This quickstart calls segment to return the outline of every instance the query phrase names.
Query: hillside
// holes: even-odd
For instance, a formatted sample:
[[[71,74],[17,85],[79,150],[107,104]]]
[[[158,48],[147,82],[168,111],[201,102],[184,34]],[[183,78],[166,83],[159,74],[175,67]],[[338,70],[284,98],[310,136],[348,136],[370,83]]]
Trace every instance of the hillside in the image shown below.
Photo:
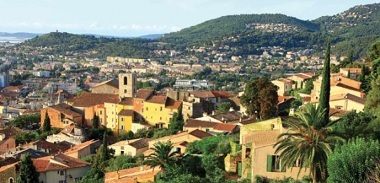
[[[277,24],[277,26],[285,30],[281,32],[313,32],[319,30],[319,25],[308,21],[299,20],[299,19],[280,14],[254,14],[250,15],[236,15],[224,16],[216,19],[210,20],[200,24],[190,27],[174,33],[165,34],[160,40],[168,42],[175,44],[185,44],[190,45],[204,42],[222,38],[226,36],[228,37],[240,35],[245,34],[262,32],[270,32],[263,29],[256,28],[254,24],[259,24],[265,26],[271,26],[268,24],[273,24],[275,28]],[[276,32],[275,30],[271,32]],[[288,30],[286,31],[286,27]]]
[[[152,46],[149,44],[153,41],[146,39],[140,39],[116,38],[96,37],[92,35],[80,35],[65,33],[55,32],[50,33],[42,35],[43,36],[38,36],[23,43],[21,45],[27,46],[38,47],[46,47],[47,53],[56,53],[54,54],[69,52],[79,52],[83,53],[85,52],[94,51],[93,56],[105,58],[105,57],[110,56],[134,57],[141,58],[147,58],[151,56],[151,50],[153,50]]]

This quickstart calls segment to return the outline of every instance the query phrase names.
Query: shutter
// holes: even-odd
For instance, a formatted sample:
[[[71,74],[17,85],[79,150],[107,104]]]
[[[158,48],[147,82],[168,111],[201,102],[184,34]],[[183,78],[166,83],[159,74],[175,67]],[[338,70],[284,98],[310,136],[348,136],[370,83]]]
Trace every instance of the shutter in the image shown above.
[[[272,172],[272,155],[267,155],[267,172]]]

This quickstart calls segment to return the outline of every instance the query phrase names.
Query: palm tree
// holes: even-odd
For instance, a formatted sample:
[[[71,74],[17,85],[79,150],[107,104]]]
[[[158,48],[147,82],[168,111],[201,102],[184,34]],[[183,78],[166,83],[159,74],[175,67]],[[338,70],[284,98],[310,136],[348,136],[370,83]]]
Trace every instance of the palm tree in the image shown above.
[[[175,151],[172,151],[173,147],[171,142],[159,142],[155,143],[153,148],[149,148],[154,151],[154,153],[149,155],[146,159],[144,163],[144,164],[148,165],[153,168],[159,166],[164,174],[165,172],[165,167],[166,167],[175,163],[177,159],[177,157],[175,155],[179,152]]]
[[[291,168],[298,159],[302,168],[309,168],[313,182],[324,180],[327,176],[327,166],[326,168],[328,154],[331,154],[335,143],[344,140],[331,131],[331,126],[337,122],[335,121],[329,121],[328,123],[324,123],[324,116],[327,111],[320,107],[316,107],[311,104],[307,104],[302,112],[296,113],[296,117],[300,120],[296,122],[292,122],[288,121],[283,123],[288,126],[288,131],[278,136],[279,141],[274,145],[276,148],[275,154],[280,153],[279,157],[283,166]],[[317,124],[326,124],[321,126]],[[298,173],[300,173],[301,167]]]

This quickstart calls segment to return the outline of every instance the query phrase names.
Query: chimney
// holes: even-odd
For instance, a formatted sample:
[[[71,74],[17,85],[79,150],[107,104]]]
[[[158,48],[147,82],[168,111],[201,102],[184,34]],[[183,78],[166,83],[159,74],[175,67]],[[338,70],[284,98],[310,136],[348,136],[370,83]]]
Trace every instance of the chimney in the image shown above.
[[[233,107],[230,107],[229,111],[231,112],[234,111]]]
[[[242,122],[242,117],[240,117],[239,120],[239,122]]]

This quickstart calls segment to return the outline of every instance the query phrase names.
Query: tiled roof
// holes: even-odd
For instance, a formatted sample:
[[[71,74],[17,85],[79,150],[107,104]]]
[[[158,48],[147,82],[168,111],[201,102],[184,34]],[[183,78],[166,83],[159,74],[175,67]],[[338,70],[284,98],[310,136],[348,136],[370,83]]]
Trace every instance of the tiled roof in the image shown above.
[[[365,99],[358,97],[349,93],[347,93],[345,94],[331,95],[330,97],[330,101],[340,100],[344,99],[348,99],[350,100],[364,105],[365,103]]]
[[[134,115],[134,111],[132,110],[122,109],[118,114],[118,115],[123,116],[133,116]]]
[[[157,174],[161,171],[159,167],[154,168],[154,169],[149,166],[143,165],[143,166],[126,169],[120,170],[113,172],[109,172],[105,174],[105,183],[129,183],[144,182],[148,179],[154,178]]]
[[[277,139],[280,134],[280,130],[270,130],[268,131],[257,131],[251,132],[243,136],[243,143],[245,144],[249,143],[253,143],[253,148],[261,147],[275,144],[277,141]]]
[[[152,96],[149,100],[148,98],[147,102],[161,104],[165,104],[167,99],[167,96],[162,95],[160,96]]]
[[[229,93],[225,91],[212,91],[212,93],[213,93],[215,97],[228,98],[230,97]]]
[[[71,106],[63,103],[62,104],[54,105],[55,106],[50,106],[50,108],[54,109],[68,116],[76,117],[81,116],[82,116],[82,115],[78,113],[71,110]]]
[[[70,153],[79,151],[97,142],[99,140],[91,140],[87,141],[72,147],[63,153],[66,154],[70,154]]]
[[[39,149],[41,149],[46,150],[47,148],[49,154],[55,154],[61,152],[63,152],[69,149],[70,149],[70,145],[69,145],[65,143],[54,143],[48,142],[45,140],[37,140],[39,141],[35,141],[28,144],[23,145],[23,147],[26,147],[35,146]]]
[[[7,138],[15,135],[20,131],[18,128],[13,128],[9,127],[9,128],[2,129],[0,130],[0,134],[5,134],[6,139]]]
[[[192,91],[194,92],[189,92],[196,97],[201,98],[215,98],[215,95],[210,91]]]
[[[289,79],[282,78],[278,78],[280,79],[276,79],[281,82],[290,84],[294,82],[293,81]]]
[[[110,79],[112,80],[105,81],[94,86],[92,88],[98,87],[102,85],[108,85],[110,86],[118,89],[119,87],[118,79]]]
[[[201,139],[205,138],[206,137],[212,136],[212,135],[208,133],[201,130],[200,130],[197,129],[192,131],[188,134],[190,134]]]
[[[203,127],[204,128],[212,128],[216,125],[218,124],[216,122],[212,122],[199,120],[193,119],[189,119],[184,126],[184,127],[193,128]]]
[[[237,126],[238,125],[230,124],[222,123],[218,123],[212,128],[215,130],[228,132],[232,132]]]
[[[139,89],[141,90],[138,90],[136,94],[136,98],[137,98],[141,99],[146,100],[152,95],[153,91],[151,90],[143,89]]]
[[[179,109],[180,105],[181,107],[182,101],[177,101],[170,98],[167,98],[166,108],[173,109]]]
[[[144,138],[140,138],[142,139],[137,139],[129,144],[131,146],[137,148],[135,149],[140,149],[146,147],[148,147],[149,146],[148,139]]]
[[[240,120],[241,116],[242,117],[244,116],[240,113],[236,111],[227,111],[227,112],[220,114],[212,115],[211,117],[223,122],[228,122]]]
[[[78,107],[85,107],[94,106],[100,104],[104,104],[105,102],[110,103],[115,103],[115,104],[119,102],[119,95],[117,94],[100,94],[96,93],[82,92],[80,96],[76,97],[73,101],[73,106]]]
[[[292,96],[278,96],[278,103],[281,103],[293,98]]]
[[[130,106],[133,106],[133,98],[131,97],[125,97],[127,98],[123,98],[118,104],[126,105]]]
[[[69,169],[82,167],[86,166],[90,166],[91,164],[87,162],[74,158],[68,156],[63,154],[58,154],[54,156],[52,156],[44,157],[36,159],[33,160],[33,163],[36,168],[37,173],[38,172],[43,172],[55,170],[64,170]]]

